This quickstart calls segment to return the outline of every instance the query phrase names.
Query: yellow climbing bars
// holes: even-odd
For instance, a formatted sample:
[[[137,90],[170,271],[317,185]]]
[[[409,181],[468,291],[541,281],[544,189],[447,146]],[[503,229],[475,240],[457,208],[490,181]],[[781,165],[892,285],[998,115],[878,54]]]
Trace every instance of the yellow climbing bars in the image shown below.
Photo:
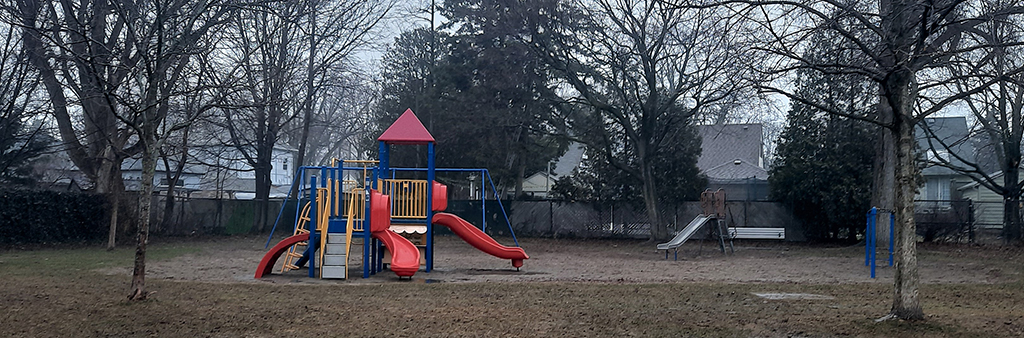
[[[293,263],[302,256],[307,246],[308,248],[308,241],[297,243],[288,249],[280,271],[282,273],[291,270],[300,268]],[[299,221],[293,233],[295,235],[309,233],[307,227],[310,220],[309,213],[311,206],[310,202],[307,202],[300,213]]]
[[[381,193],[387,195],[391,195],[392,207],[392,217],[400,219],[415,219],[417,218],[426,219],[427,180],[397,179],[386,179],[381,181]]]

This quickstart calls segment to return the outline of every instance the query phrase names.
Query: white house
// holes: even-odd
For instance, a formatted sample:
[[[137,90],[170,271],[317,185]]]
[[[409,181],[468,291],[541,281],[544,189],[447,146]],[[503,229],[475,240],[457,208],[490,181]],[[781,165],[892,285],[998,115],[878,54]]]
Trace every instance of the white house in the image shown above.
[[[523,180],[523,193],[530,196],[538,198],[547,198],[557,179],[571,174],[575,168],[579,166],[584,157],[584,145],[575,142],[570,144],[566,152],[554,162],[549,163],[549,167],[547,171],[535,173]]]

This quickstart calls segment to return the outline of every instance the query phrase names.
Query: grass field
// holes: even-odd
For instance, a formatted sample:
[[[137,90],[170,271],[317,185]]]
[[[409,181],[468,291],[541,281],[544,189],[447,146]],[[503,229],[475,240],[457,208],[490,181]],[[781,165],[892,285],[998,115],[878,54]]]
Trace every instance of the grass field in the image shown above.
[[[215,337],[406,336],[526,337],[535,336],[596,337],[1008,337],[1024,336],[1024,282],[939,284],[922,285],[920,293],[928,319],[919,322],[873,321],[887,312],[892,285],[884,283],[843,283],[835,284],[694,282],[690,283],[568,282],[424,283],[425,279],[376,283],[258,283],[204,282],[149,279],[150,301],[127,302],[128,277],[101,273],[104,268],[130,266],[134,250],[122,249],[110,252],[95,248],[6,251],[0,254],[0,299],[5,311],[0,315],[0,337],[79,337],[104,336]],[[150,262],[157,262],[187,255],[201,256],[210,248],[206,242],[151,244]],[[828,299],[768,300],[752,294],[770,292],[816,294]],[[923,258],[954,261],[974,258],[940,250],[921,253]],[[1019,255],[1013,255],[1011,266],[1020,267]]]

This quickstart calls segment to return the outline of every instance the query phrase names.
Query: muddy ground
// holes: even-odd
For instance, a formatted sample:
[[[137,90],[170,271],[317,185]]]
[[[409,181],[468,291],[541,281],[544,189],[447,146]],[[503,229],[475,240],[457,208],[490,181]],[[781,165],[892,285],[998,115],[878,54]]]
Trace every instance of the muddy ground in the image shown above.
[[[366,279],[324,280],[306,278],[307,269],[255,280],[254,271],[264,252],[265,237],[157,238],[149,245],[147,283],[149,301],[127,301],[134,249],[128,247],[108,252],[100,246],[65,248],[17,248],[0,251],[0,337],[340,337],[818,337],[1024,337],[1023,254],[1019,248],[994,246],[920,245],[921,302],[927,318],[921,321],[875,321],[888,313],[892,295],[892,268],[880,267],[876,280],[869,279],[861,247],[826,247],[777,242],[736,242],[735,253],[723,254],[711,243],[692,242],[679,251],[679,260],[668,259],[651,244],[640,241],[521,238],[520,243],[531,257],[518,272],[508,262],[480,252],[455,237],[438,237],[434,272],[419,272],[412,280],[400,280],[387,271]],[[512,244],[511,238],[498,238],[501,243]]]
[[[863,283],[892,284],[893,269],[887,266],[885,252],[879,253],[875,280],[869,277],[869,268],[864,266],[864,247],[826,247],[767,241],[738,241],[723,255],[716,242],[692,241],[665,259],[665,252],[655,250],[655,246],[644,241],[520,238],[520,244],[530,257],[519,272],[508,261],[496,258],[477,250],[454,236],[436,236],[434,270],[429,273],[421,271],[414,276],[414,281],[441,282],[615,282],[642,283],[707,282],[744,283],[757,282],[814,284]],[[252,279],[256,266],[264,253],[265,237],[232,237],[203,242],[203,251],[149,264],[149,277],[155,279],[216,282],[271,283],[379,283],[398,279],[389,270],[363,280],[359,254],[353,252],[351,282],[309,279],[307,269],[278,274],[259,280]],[[919,270],[922,284],[972,283],[1005,283],[1021,279],[1019,267],[1003,259],[990,259],[1006,256],[1009,252],[996,246],[938,245],[921,244]],[[126,267],[105,270],[104,273],[127,274],[131,271]],[[515,245],[513,238],[497,238],[502,244]]]

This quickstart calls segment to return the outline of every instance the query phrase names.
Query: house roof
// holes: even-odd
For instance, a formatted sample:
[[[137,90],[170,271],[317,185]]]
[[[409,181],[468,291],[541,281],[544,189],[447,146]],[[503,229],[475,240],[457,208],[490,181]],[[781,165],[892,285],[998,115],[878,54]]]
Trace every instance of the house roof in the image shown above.
[[[573,142],[569,144],[567,151],[561,156],[557,160],[555,167],[553,167],[551,173],[554,178],[558,178],[570,175],[575,168],[578,167],[582,160],[585,149],[582,143]]]
[[[426,129],[411,109],[407,109],[377,140],[390,144],[408,144],[412,145],[419,144],[425,144],[435,142],[434,138]]]
[[[704,172],[710,180],[737,180],[753,178],[763,180],[768,178],[768,172],[764,169],[756,165],[737,158],[733,162],[724,163],[706,170]]]
[[[703,172],[728,164],[732,164],[735,160],[757,167],[761,165],[763,141],[763,132],[761,124],[720,124],[700,126],[699,133],[702,140],[702,151],[696,166]]]
[[[941,117],[927,118],[917,127],[916,134],[919,149],[931,157],[940,156],[948,157],[949,161],[954,165],[963,166],[963,161],[957,160],[957,156],[974,161],[974,147],[970,138],[970,134],[965,117],[958,117]],[[955,170],[936,165],[930,165],[922,170],[921,174],[927,176],[948,175],[955,175]],[[931,150],[934,144],[936,150]]]

